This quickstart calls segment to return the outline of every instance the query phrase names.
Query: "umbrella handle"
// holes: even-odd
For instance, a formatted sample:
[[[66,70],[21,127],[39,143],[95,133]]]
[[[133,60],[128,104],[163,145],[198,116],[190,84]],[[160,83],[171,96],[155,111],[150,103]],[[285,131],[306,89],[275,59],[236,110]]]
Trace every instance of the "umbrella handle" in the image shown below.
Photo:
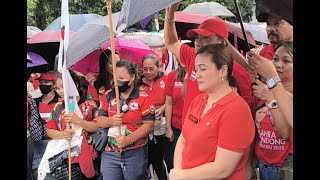
[[[244,28],[243,23],[242,17],[238,6],[237,0],[234,0],[234,1],[238,15],[238,16],[240,23],[240,24],[244,38],[245,44],[246,42],[247,50],[250,51],[250,46],[248,42]]]

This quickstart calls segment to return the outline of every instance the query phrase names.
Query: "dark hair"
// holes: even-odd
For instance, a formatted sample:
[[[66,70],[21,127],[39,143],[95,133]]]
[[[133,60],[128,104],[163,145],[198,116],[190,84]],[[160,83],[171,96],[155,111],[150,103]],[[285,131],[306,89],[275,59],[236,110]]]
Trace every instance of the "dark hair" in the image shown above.
[[[179,65],[177,69],[176,70],[176,78],[180,80],[182,83],[184,81],[184,77],[186,73],[186,68],[180,65]]]
[[[226,65],[228,67],[227,74],[227,79],[229,83],[229,86],[238,88],[236,89],[240,91],[237,81],[233,75],[233,60],[232,55],[227,46],[222,44],[209,44],[211,45],[207,45],[200,48],[196,54],[196,55],[201,54],[205,54],[209,55],[211,60],[216,66],[219,71],[221,69],[223,65]]]
[[[129,74],[132,75],[136,76],[135,77],[135,82],[136,82],[138,78],[137,65],[131,62],[132,61],[125,60],[121,60],[117,62],[116,65],[117,68],[122,67],[126,68],[127,69]]]
[[[102,86],[103,86],[105,90],[110,89],[111,87],[110,79],[113,77],[113,74],[110,74],[106,69],[106,63],[109,62],[110,64],[112,63],[111,50],[107,49],[105,50],[99,49],[102,51],[99,58],[99,74],[97,78],[94,83],[94,86],[98,92],[98,89]],[[117,51],[116,54],[118,54]]]
[[[144,56],[143,55],[142,62],[142,66],[144,62],[146,59],[152,59],[153,60],[155,65],[158,67],[160,67],[160,62],[157,56],[153,54],[148,54]]]
[[[281,47],[283,47],[288,51],[292,58],[293,56],[293,41],[287,41],[280,43],[275,49],[275,51]]]
[[[68,69],[70,70],[68,70],[71,76],[71,78],[72,78],[79,93],[80,97],[80,99],[78,103],[79,104],[83,103],[86,99],[86,94],[84,92],[83,87],[82,87],[80,82],[80,78],[77,74],[77,73],[72,70]],[[58,79],[62,79],[62,73],[61,73],[57,71],[55,73],[55,78],[54,82],[58,81],[56,80]]]

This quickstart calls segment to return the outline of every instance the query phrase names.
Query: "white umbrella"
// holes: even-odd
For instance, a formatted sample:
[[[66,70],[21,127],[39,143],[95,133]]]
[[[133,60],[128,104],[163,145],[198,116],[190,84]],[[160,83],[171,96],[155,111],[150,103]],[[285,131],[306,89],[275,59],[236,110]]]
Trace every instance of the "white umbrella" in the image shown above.
[[[198,3],[192,4],[185,8],[182,12],[185,12],[195,14],[209,15],[213,16],[217,16],[221,18],[235,17],[235,15],[229,10],[224,6],[216,2],[205,2],[201,3]]]
[[[42,30],[35,26],[27,26],[27,39],[31,38],[33,36],[38,33],[42,31]]]

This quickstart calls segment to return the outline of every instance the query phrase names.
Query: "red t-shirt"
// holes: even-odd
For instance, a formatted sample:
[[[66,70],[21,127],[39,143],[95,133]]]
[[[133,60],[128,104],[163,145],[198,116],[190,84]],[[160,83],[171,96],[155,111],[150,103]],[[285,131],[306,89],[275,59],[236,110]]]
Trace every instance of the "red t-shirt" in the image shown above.
[[[195,49],[188,46],[189,45],[182,44],[180,50],[180,60],[182,64],[186,67],[188,74],[188,80],[186,86],[186,95],[184,100],[184,104],[182,118],[183,119],[182,123],[184,123],[186,113],[188,109],[193,98],[200,94],[201,92],[198,88],[198,84],[196,80],[195,69],[195,60],[196,54]],[[242,97],[245,99],[249,106],[252,106],[254,101],[252,91],[250,78],[249,78],[248,74],[244,68],[235,61],[233,61],[233,73],[238,83]]]
[[[274,126],[273,118],[270,110],[265,105],[266,100],[260,100],[257,106],[255,122],[259,135],[256,142],[255,148],[255,152],[257,157],[261,162],[271,164],[280,167],[284,162],[290,153],[293,153],[293,148],[292,144],[293,136],[293,128],[290,129],[290,135],[287,140],[283,139],[277,131]]]
[[[125,132],[126,136],[132,133],[141,127],[144,121],[155,121],[155,108],[153,103],[150,97],[144,91],[140,91],[136,86],[128,98],[130,99],[127,103],[126,101],[129,111],[125,112],[122,117],[122,125],[126,125],[127,129]],[[117,113],[117,106],[116,97],[114,89],[109,91],[106,96],[101,96],[101,103],[102,103],[100,111],[104,111],[103,113],[99,112],[99,114],[107,114],[109,118]],[[147,136],[135,142],[131,145],[121,149],[126,152],[127,150],[134,149],[144,146],[148,141]],[[114,137],[109,137],[106,149],[106,151],[115,151],[119,152],[121,150],[116,146]]]
[[[275,46],[274,44],[270,44],[266,46],[260,51],[259,55],[271,60],[273,60],[273,59],[275,52]]]
[[[165,100],[166,96],[165,91],[165,81],[167,76],[165,75],[162,76],[158,78],[156,78],[152,85],[153,86],[150,86],[145,83],[144,83],[139,87],[141,92],[142,91],[143,91],[147,93],[149,97],[153,100],[154,105],[157,107],[161,106],[165,104]]]
[[[182,169],[188,169],[193,168],[203,164],[215,161],[217,146],[231,151],[244,153],[235,170],[227,179],[237,180],[246,178],[245,169],[245,165],[248,158],[250,146],[253,140],[255,132],[254,121],[253,121],[250,109],[246,102],[239,95],[235,89],[217,101],[200,119],[200,116],[207,102],[208,94],[204,93],[194,98],[187,113],[185,121],[182,130],[182,134],[185,140],[185,146],[182,152]]]
[[[65,109],[63,101],[59,101],[61,102],[57,102],[52,110],[52,112],[49,120],[46,125],[46,128],[49,129],[53,129],[61,131],[64,131],[66,128],[66,124],[64,120]],[[92,121],[95,115],[94,115],[98,108],[96,104],[93,100],[87,100],[79,105],[79,107],[83,115],[83,119],[85,120]]]
[[[172,98],[172,116],[171,123],[175,128],[180,129],[182,128],[182,113],[183,109],[184,101],[182,98],[181,91],[183,84],[183,82],[179,80],[176,76],[176,70],[174,70],[167,75],[167,78],[165,82],[166,85],[165,90],[167,96],[171,96]]]

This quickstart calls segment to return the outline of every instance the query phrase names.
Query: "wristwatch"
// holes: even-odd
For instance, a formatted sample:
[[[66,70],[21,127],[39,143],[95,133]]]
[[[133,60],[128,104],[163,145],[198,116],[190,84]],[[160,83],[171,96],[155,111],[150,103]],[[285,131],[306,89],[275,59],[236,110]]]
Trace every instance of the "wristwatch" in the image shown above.
[[[267,87],[270,89],[274,88],[277,84],[277,83],[281,81],[282,80],[278,77],[273,77],[268,79],[267,78],[266,83]]]
[[[269,103],[266,102],[266,107],[270,109],[274,109],[278,107],[277,101],[275,100],[273,100]]]

